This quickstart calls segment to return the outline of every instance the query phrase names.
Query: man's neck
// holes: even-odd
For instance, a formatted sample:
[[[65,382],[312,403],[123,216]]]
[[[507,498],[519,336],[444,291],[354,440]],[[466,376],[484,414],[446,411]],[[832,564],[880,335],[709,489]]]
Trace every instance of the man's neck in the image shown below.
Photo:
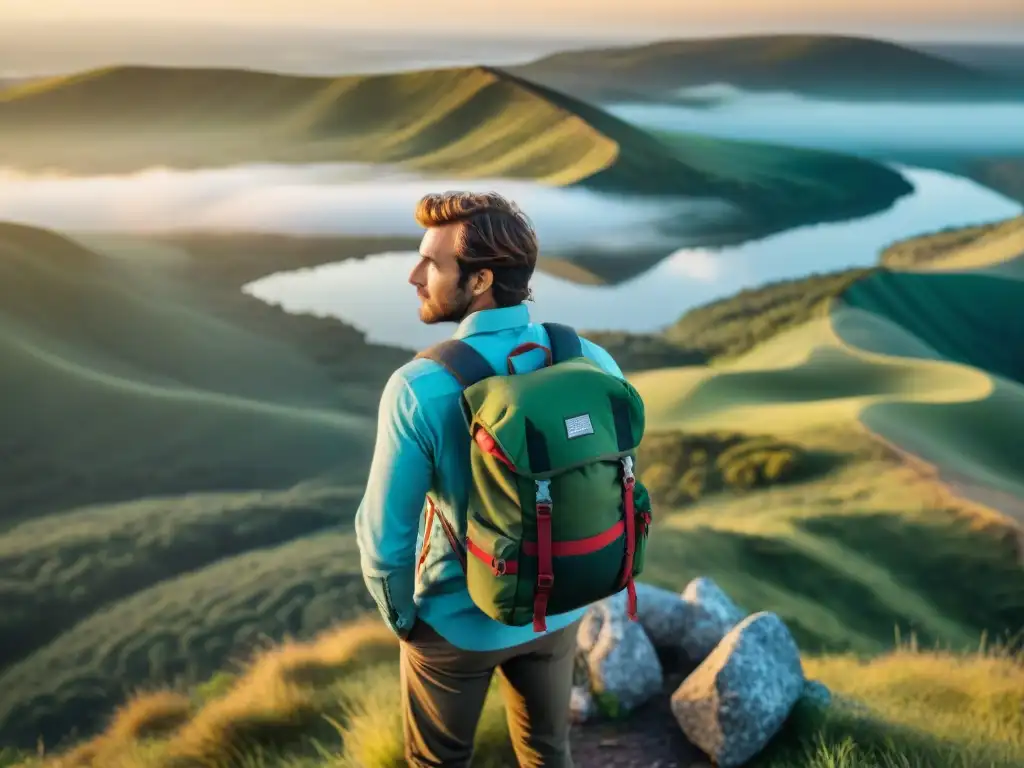
[[[463,319],[477,312],[492,309],[498,308],[492,296],[489,293],[482,296],[476,297],[472,301],[464,314]]]

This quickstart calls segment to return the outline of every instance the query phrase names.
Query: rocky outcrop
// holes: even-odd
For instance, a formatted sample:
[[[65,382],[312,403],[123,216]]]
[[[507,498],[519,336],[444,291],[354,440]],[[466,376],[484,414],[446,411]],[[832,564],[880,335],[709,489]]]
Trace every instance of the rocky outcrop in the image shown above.
[[[573,690],[572,715],[577,723],[603,716],[622,716],[658,697],[668,697],[675,722],[688,739],[722,768],[742,765],[762,750],[783,726],[801,696],[820,708],[829,706],[831,695],[823,684],[805,679],[797,644],[780,616],[766,611],[749,615],[711,579],[703,577],[691,581],[680,594],[647,584],[638,584],[638,622],[627,620],[624,592],[591,606],[581,623],[578,639],[578,668],[583,670]],[[678,659],[685,668],[676,676],[661,662],[665,659]]]
[[[673,714],[689,740],[704,751],[722,768],[741,766],[764,748],[780,729],[802,693],[805,682],[798,648],[785,624],[773,613],[762,612],[750,616],[730,631],[693,673],[688,676],[671,697]]]
[[[663,686],[663,671],[655,648],[641,624],[629,621],[624,610],[616,607],[614,598],[592,606],[582,620],[577,637],[577,647],[584,659],[590,694],[600,711],[613,715],[626,714],[660,692]]]
[[[729,631],[743,620],[745,614],[721,589],[713,580],[704,577],[695,579],[688,584],[682,595],[685,605],[683,626],[679,641],[690,660],[695,663],[703,661],[721,641]]]

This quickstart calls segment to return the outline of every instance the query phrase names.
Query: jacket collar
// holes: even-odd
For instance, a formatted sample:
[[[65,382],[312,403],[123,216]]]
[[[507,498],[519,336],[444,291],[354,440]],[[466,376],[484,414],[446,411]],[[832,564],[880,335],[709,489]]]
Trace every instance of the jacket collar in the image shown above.
[[[483,333],[490,333],[526,327],[530,321],[529,309],[524,302],[510,307],[494,308],[476,311],[462,320],[453,334],[453,338],[460,339],[470,336]]]

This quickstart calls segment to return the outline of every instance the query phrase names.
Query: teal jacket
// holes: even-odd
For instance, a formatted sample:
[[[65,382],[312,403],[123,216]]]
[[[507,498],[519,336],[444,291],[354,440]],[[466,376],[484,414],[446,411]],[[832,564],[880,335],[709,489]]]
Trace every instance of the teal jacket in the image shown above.
[[[493,620],[477,608],[469,596],[465,576],[440,524],[434,523],[426,559],[417,578],[417,563],[423,544],[426,494],[430,494],[440,511],[448,518],[460,539],[465,537],[469,488],[471,484],[468,431],[459,408],[460,386],[451,374],[434,361],[415,358],[398,369],[387,382],[380,403],[376,441],[367,486],[355,520],[363,576],[368,589],[388,625],[400,638],[406,635],[418,616],[459,649],[488,651],[512,647],[539,637],[531,625],[513,628]],[[453,336],[469,343],[499,372],[506,363],[506,356],[517,346],[525,342],[549,343],[543,326],[531,322],[527,305],[476,311],[460,323]],[[606,350],[582,338],[583,354],[610,373],[623,379],[622,372]],[[547,633],[563,628],[582,616],[585,608],[548,617]],[[539,350],[514,358],[517,372],[538,367],[545,360]]]

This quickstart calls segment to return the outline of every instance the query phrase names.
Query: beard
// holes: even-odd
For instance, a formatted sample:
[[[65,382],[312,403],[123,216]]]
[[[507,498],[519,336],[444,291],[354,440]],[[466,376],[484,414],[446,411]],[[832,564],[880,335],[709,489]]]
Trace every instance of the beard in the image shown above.
[[[472,294],[463,287],[456,287],[449,295],[440,297],[428,297],[421,300],[419,311],[420,320],[425,324],[433,324],[449,322],[457,323],[464,319],[472,301]]]

